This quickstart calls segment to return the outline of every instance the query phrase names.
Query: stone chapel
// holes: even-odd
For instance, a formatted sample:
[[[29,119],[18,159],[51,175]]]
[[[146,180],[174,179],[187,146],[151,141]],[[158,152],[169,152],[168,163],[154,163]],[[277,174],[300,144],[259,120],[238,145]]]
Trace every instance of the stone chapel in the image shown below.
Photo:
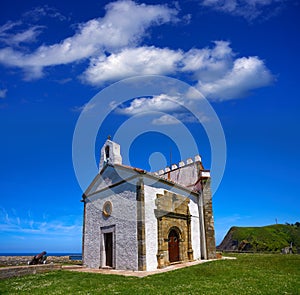
[[[83,242],[83,264],[90,268],[109,268],[140,271],[149,271],[166,267],[171,264],[203,259],[214,259],[216,255],[214,224],[212,210],[212,198],[210,186],[211,179],[209,170],[205,170],[199,155],[180,162],[157,172],[152,173],[141,169],[123,165],[121,156],[120,145],[108,139],[102,148],[99,168],[99,172],[83,195],[82,200],[84,205]]]

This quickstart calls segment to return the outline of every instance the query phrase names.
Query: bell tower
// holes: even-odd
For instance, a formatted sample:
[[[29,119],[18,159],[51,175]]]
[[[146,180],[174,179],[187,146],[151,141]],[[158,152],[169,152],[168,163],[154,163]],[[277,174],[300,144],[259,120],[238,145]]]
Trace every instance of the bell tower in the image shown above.
[[[99,171],[101,171],[103,167],[107,164],[113,164],[111,165],[118,164],[122,164],[122,158],[120,152],[120,145],[112,141],[110,136],[108,136],[108,138],[103,146],[101,150],[100,161],[99,167]]]

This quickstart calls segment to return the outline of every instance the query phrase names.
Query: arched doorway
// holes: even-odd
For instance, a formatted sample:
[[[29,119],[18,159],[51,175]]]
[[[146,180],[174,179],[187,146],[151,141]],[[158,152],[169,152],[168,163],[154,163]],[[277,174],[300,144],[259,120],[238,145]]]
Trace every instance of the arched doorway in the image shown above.
[[[190,199],[183,196],[166,191],[164,191],[164,194],[158,194],[155,202],[157,206],[155,213],[157,220],[158,229],[157,240],[158,249],[157,250],[157,260],[159,269],[163,268],[175,262],[193,261],[193,256],[191,228],[191,215],[189,209]]]
[[[172,229],[169,234],[168,239],[168,243],[169,261],[170,263],[175,262],[180,260],[179,253],[179,236],[177,232],[173,229]]]

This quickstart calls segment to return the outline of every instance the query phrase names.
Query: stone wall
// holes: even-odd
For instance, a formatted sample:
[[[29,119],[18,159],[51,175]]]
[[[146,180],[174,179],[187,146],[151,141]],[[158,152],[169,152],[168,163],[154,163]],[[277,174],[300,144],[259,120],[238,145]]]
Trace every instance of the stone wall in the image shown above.
[[[190,196],[190,201],[189,206],[191,217],[191,230],[192,238],[191,236],[193,252],[194,260],[202,259],[201,258],[201,241],[204,237],[201,236],[200,231],[200,222],[199,218],[200,218],[199,214],[198,199],[200,197],[195,197],[191,195]]]
[[[211,182],[210,178],[207,178],[202,180],[203,192],[203,200],[204,222],[206,240],[207,258],[208,259],[215,259],[216,257],[216,248],[215,239],[214,222],[212,204],[212,197],[210,183]]]
[[[18,276],[21,276],[33,274],[42,273],[61,269],[61,265],[55,264],[46,264],[44,265],[34,265],[7,267],[0,268],[0,279],[5,279]]]
[[[114,142],[109,139],[107,139],[104,145],[101,150],[100,155],[100,159],[99,170],[100,172],[105,163],[114,164],[122,164],[122,159],[120,151],[120,145]],[[108,159],[107,157],[108,155]]]
[[[0,266],[17,266],[28,265],[28,262],[32,260],[33,256],[0,256]],[[76,263],[81,263],[81,260],[76,261],[72,260],[70,260],[70,256],[47,256],[46,264],[55,263],[59,264],[59,263],[63,264],[64,263],[71,263],[69,262]]]
[[[137,234],[138,256],[138,270],[141,271],[145,271],[146,269],[146,243],[145,238],[146,240],[145,233],[145,198],[144,183],[142,179],[140,179],[137,185],[136,190],[137,212]]]
[[[84,250],[83,264],[91,268],[98,268],[107,266],[103,260],[105,256],[105,252],[103,240],[103,233],[109,231],[113,233],[113,267],[117,269],[125,269],[138,270],[137,221],[136,214],[137,214],[136,191],[136,186],[126,182],[108,190],[102,191],[93,195],[91,201],[87,197],[85,209]],[[110,201],[112,205],[112,211],[110,216],[103,216],[103,206],[106,201]]]
[[[147,271],[152,271],[157,269],[157,253],[158,245],[157,236],[158,238],[157,229],[157,219],[154,213],[156,208],[155,201],[157,194],[163,194],[165,190],[158,188],[154,188],[150,186],[145,185],[145,225],[146,247],[146,267]]]
[[[200,156],[196,156],[194,161],[190,158],[186,160],[186,162],[181,161],[178,165],[173,165],[170,167],[166,167],[165,170],[158,170],[160,171],[153,173],[161,177],[163,177],[181,185],[182,185],[191,189],[194,189],[194,185],[197,184],[198,179],[199,181],[199,176],[202,174],[199,172],[204,170],[204,169],[203,165],[202,165]]]
[[[172,193],[168,191],[164,191],[164,194],[157,194],[157,197],[155,201],[157,208],[155,211],[158,223],[158,250],[157,254],[158,264],[158,268],[164,268],[170,264],[169,251],[168,244],[169,246],[169,234],[172,229],[177,232],[179,240],[179,254],[178,261],[193,261],[193,252],[191,240],[191,217],[189,207],[190,199],[183,196]]]
[[[215,259],[216,255],[215,235],[214,230],[214,223],[212,205],[212,196],[210,187],[210,183],[211,179],[209,170],[205,170],[203,166],[201,161],[201,157],[197,155],[194,160],[190,158],[185,161],[178,162],[178,165],[173,165],[170,167],[166,167],[165,170],[160,170],[154,173],[154,174],[159,176],[170,180],[174,182],[182,185],[194,191],[198,191],[203,197],[203,219],[204,223],[201,237],[205,236],[205,246],[201,240],[201,244],[202,257],[208,259]],[[201,205],[198,209],[202,210]],[[201,221],[200,222],[200,226],[202,226]],[[204,229],[205,233],[203,233]]]
[[[155,201],[157,197],[157,193],[163,195],[166,190],[161,188],[156,188],[146,185],[145,186],[145,221],[146,243],[146,258],[147,262],[146,267],[147,271],[156,270],[158,265],[156,253],[158,252],[158,227],[158,222],[156,217],[154,213],[157,208]],[[201,259],[200,239],[204,238],[204,234],[202,238],[200,234],[199,216],[198,201],[198,197],[190,195],[183,191],[181,191],[182,195],[186,194],[185,197],[190,199],[189,206],[190,211],[191,215],[191,240],[194,257],[194,259]]]

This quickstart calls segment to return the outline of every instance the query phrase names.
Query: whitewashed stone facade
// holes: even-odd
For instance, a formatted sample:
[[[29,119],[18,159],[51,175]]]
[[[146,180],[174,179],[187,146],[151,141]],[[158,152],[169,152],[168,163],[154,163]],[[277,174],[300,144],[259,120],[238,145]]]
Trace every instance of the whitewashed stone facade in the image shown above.
[[[100,172],[83,195],[84,209],[83,248],[83,264],[91,268],[104,268],[109,267],[117,269],[143,270],[149,271],[164,267],[175,262],[215,258],[215,248],[212,209],[209,182],[210,177],[209,172],[203,168],[200,157],[196,155],[195,162],[190,158],[186,161],[155,173],[150,173],[143,170],[122,165],[122,158],[120,152],[120,146],[108,139],[101,151]],[[201,175],[205,173],[205,178]]]

